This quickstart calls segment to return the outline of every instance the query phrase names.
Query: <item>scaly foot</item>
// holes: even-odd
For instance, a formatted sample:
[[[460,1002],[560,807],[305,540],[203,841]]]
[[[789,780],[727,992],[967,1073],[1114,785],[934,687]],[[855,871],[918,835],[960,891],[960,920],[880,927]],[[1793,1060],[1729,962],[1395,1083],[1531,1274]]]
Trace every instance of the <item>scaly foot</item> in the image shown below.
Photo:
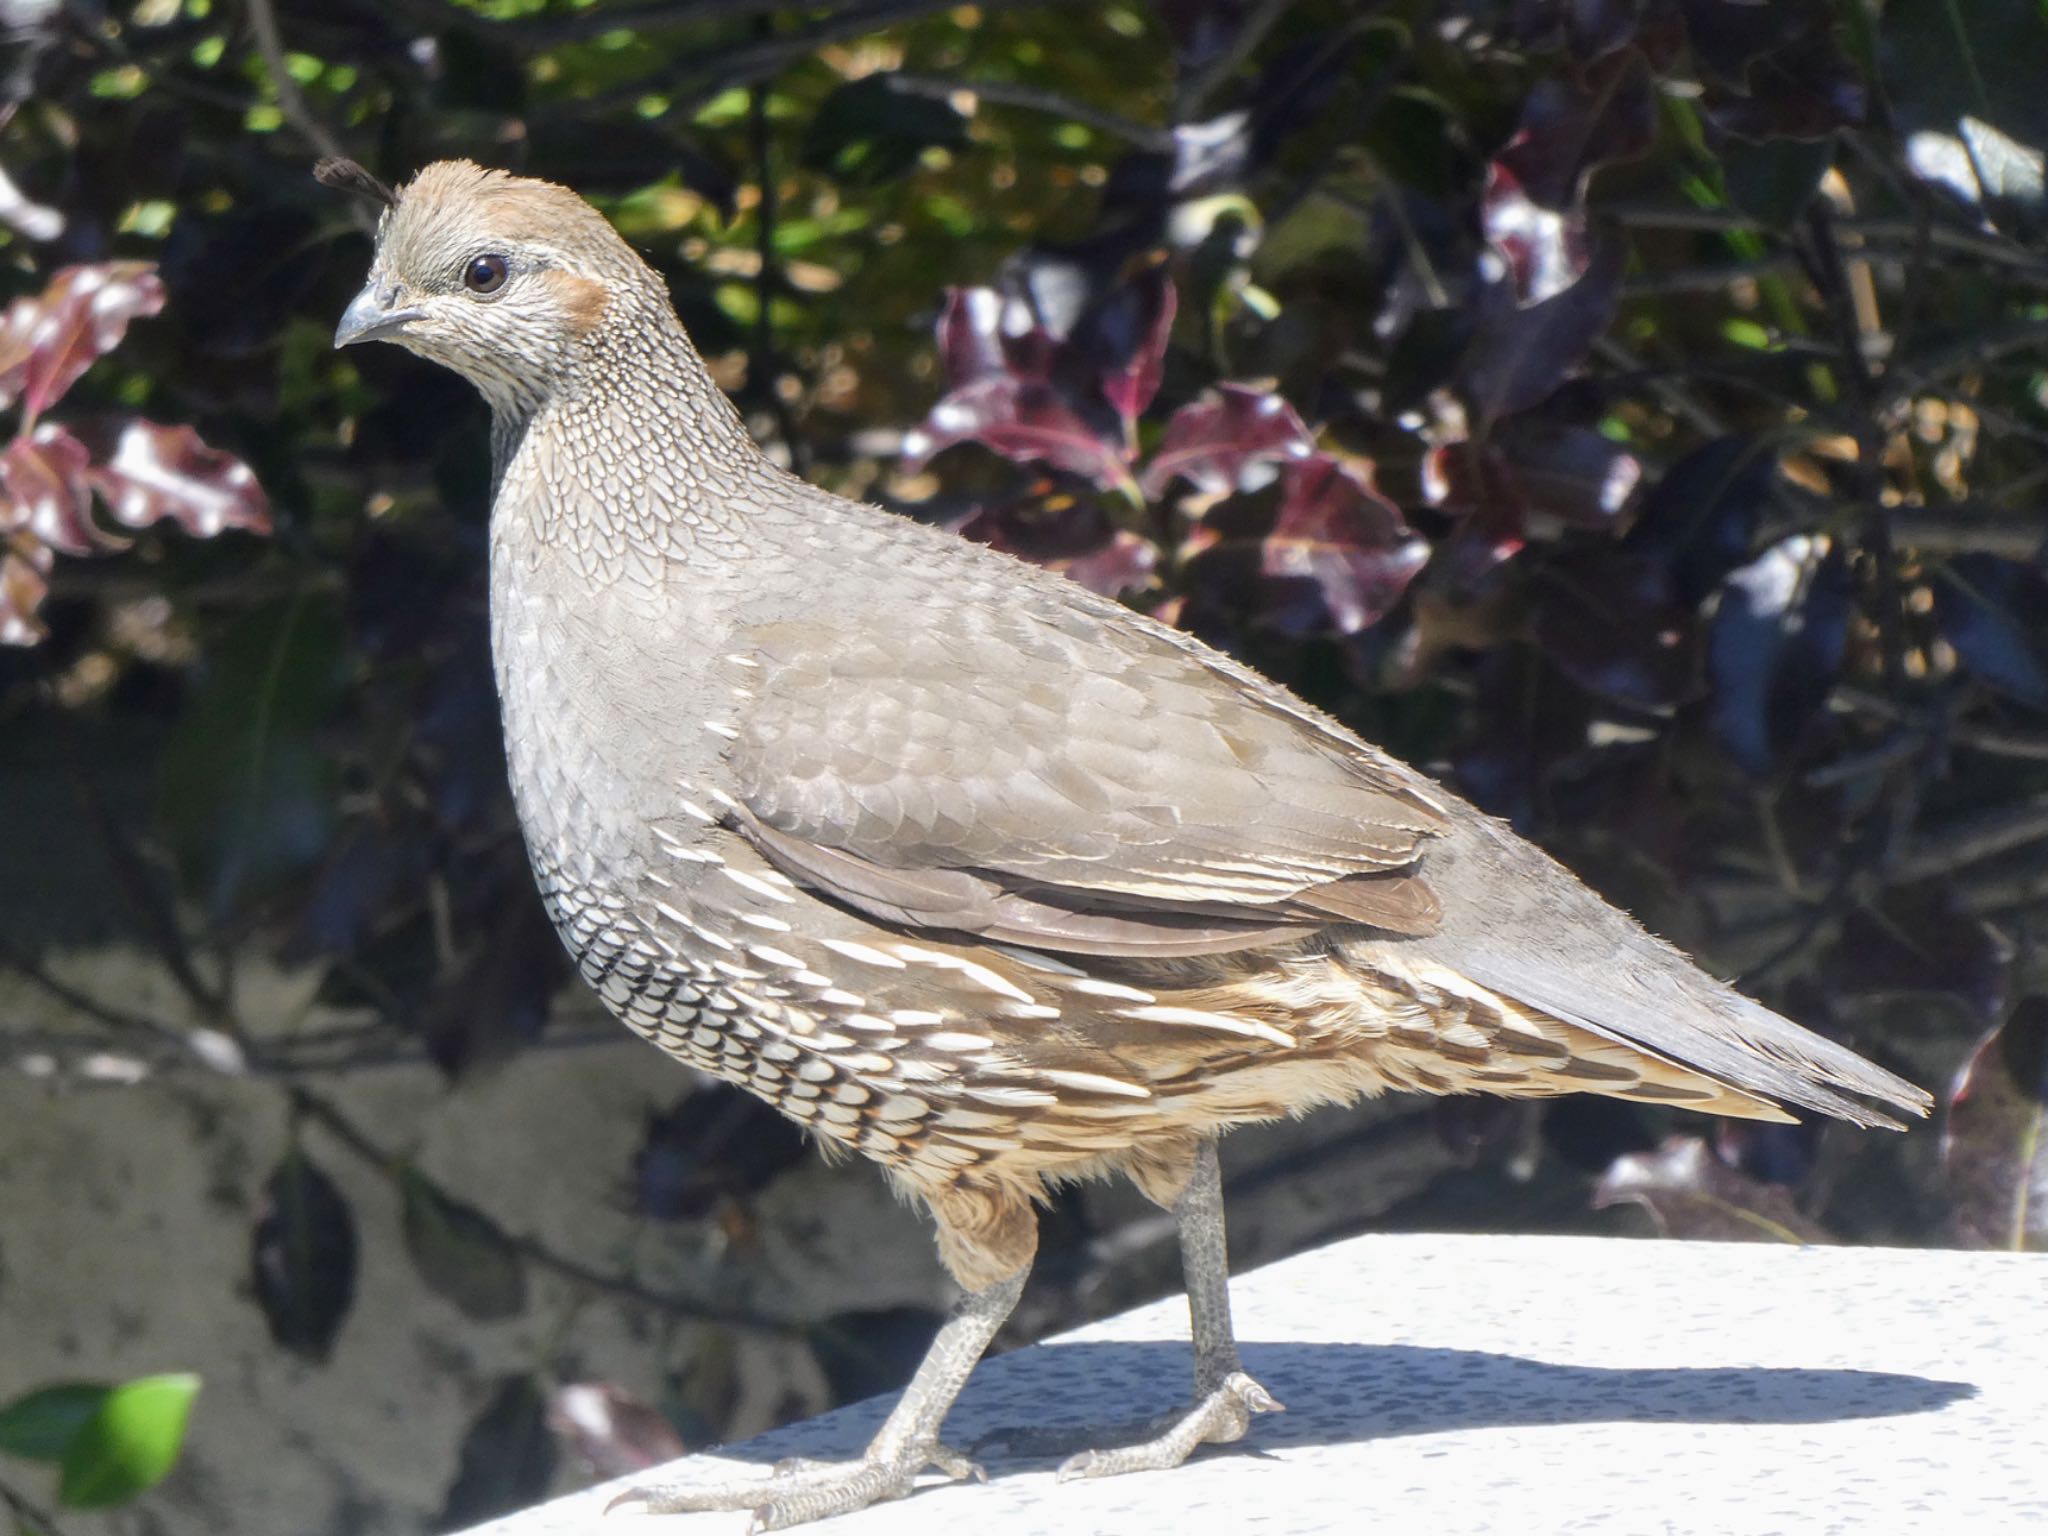
[[[628,1507],[655,1514],[732,1510],[751,1510],[750,1532],[780,1530],[909,1495],[924,1468],[933,1466],[955,1479],[986,1477],[973,1460],[937,1443],[887,1454],[872,1451],[860,1461],[828,1462],[798,1459],[779,1463],[767,1478],[711,1483],[668,1483],[631,1488],[610,1501],[606,1513]]]
[[[1120,1428],[1040,1428],[997,1430],[976,1442],[976,1449],[998,1442],[1015,1454],[1056,1455],[1092,1441],[1138,1436],[1137,1442],[1105,1449],[1083,1449],[1068,1457],[1058,1470],[1059,1480],[1113,1476],[1139,1470],[1160,1470],[1180,1465],[1199,1445],[1232,1443],[1247,1434],[1254,1413],[1285,1411],[1283,1405],[1243,1370],[1233,1371],[1190,1408]]]

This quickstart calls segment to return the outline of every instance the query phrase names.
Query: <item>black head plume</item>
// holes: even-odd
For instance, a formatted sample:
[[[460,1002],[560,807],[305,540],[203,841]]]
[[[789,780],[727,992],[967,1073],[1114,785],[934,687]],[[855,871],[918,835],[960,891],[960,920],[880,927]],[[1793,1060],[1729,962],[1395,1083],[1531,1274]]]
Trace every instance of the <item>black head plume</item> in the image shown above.
[[[342,157],[322,157],[312,170],[315,177],[324,186],[378,203],[387,208],[397,208],[398,196],[392,189],[354,160]]]

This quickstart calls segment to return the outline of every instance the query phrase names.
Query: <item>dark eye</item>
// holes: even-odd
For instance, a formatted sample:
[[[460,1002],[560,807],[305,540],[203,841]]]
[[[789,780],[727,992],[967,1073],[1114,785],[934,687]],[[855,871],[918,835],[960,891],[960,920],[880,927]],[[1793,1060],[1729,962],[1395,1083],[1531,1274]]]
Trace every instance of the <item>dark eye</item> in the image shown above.
[[[465,286],[474,293],[489,294],[500,289],[508,277],[508,264],[504,257],[493,253],[474,257],[464,270],[463,279]]]

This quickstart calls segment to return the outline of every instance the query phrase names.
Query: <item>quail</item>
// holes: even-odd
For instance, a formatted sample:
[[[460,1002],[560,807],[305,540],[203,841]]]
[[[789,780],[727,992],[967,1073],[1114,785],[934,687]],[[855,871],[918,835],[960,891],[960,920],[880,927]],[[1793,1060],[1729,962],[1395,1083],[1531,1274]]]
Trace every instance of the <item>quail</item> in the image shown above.
[[[759,451],[677,320],[663,282],[591,206],[567,188],[457,160],[431,164],[395,192],[351,162],[327,161],[319,177],[381,203],[372,267],[334,341],[389,340],[466,377],[491,406],[490,619],[511,782],[538,889],[582,976],[623,1023],[673,1056],[760,1096],[826,1143],[866,1155],[931,1214],[941,1257],[965,1293],[863,1458],[781,1468],[765,1479],[644,1486],[628,1497],[648,1510],[744,1509],[771,1530],[905,1495],[928,1468],[960,1477],[974,1467],[939,1440],[941,1420],[1025,1285],[1046,1183],[1117,1171],[1176,1217],[1193,1324],[1195,1400],[1149,1438],[1069,1460],[1074,1476],[1168,1467],[1280,1405],[1242,1370],[1231,1332],[1216,1137],[1230,1127],[1390,1090],[1544,1096],[1583,1091],[1752,1119],[1788,1120],[1787,1105],[1879,1127],[1929,1107],[1922,1090],[1721,985],[1506,827],[1224,654],[1053,573],[804,483]]]

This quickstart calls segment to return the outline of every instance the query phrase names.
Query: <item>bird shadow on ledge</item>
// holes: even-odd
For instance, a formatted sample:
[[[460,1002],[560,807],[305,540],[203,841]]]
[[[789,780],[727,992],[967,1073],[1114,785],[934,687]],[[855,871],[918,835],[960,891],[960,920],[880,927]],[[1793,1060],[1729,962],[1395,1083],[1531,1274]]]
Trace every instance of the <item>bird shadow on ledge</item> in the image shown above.
[[[1471,1429],[1615,1422],[1792,1425],[1902,1416],[1933,1411],[1978,1394],[1975,1385],[1875,1370],[1812,1367],[1591,1367],[1455,1348],[1298,1341],[1241,1344],[1245,1368],[1287,1405],[1287,1413],[1259,1417],[1248,1442],[1234,1453]],[[1131,1437],[1134,1418],[1185,1406],[1191,1389],[1191,1356],[1186,1343],[1093,1341],[1047,1345],[990,1360],[973,1376],[945,1427],[947,1443],[965,1447],[985,1436],[998,1436],[976,1454],[995,1473],[1057,1462],[1059,1455],[1007,1453],[999,1432],[1018,1428],[1057,1438],[1065,1426],[1106,1428],[1105,1444]],[[747,1455],[858,1456],[894,1401],[892,1394],[774,1433],[747,1447]]]

